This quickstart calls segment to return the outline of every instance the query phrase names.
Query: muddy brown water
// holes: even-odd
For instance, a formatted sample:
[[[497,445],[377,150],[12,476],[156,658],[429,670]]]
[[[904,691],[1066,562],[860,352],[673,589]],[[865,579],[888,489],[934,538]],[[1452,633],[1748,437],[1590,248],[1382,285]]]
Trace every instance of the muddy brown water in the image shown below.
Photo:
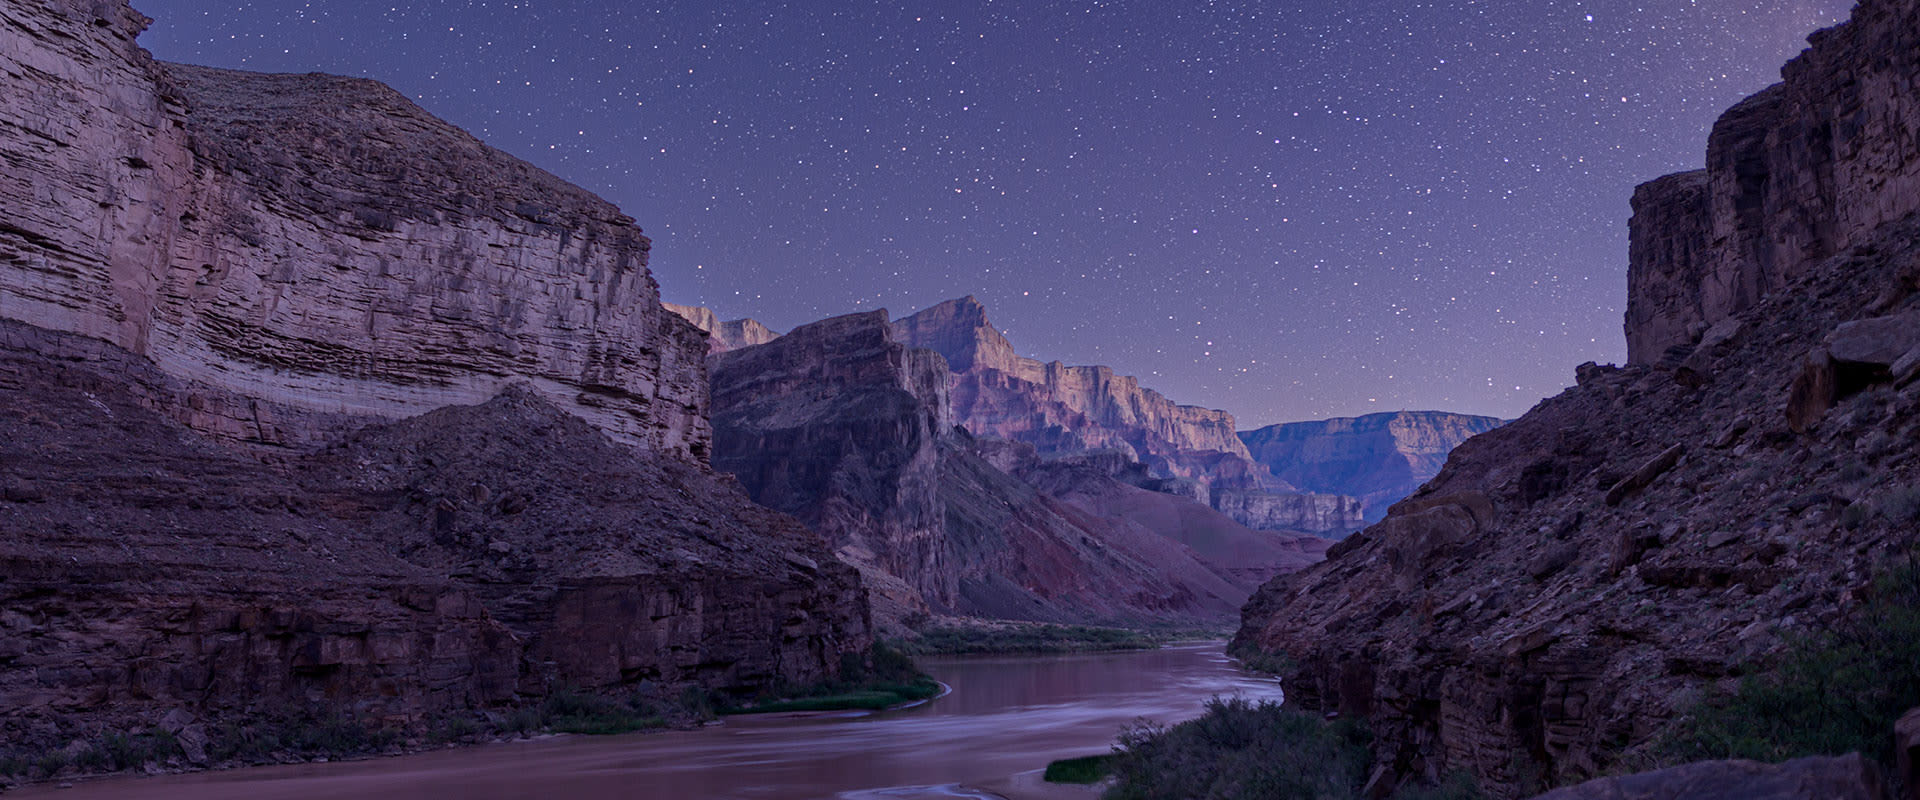
[[[67,790],[41,785],[11,795],[20,798],[102,799],[297,800],[364,798],[514,800],[541,798],[688,800],[703,798],[832,798],[836,800],[920,800],[924,798],[1092,798],[1090,789],[1046,786],[1038,773],[1052,759],[1106,752],[1119,732],[1138,718],[1170,723],[1196,716],[1212,695],[1279,700],[1278,684],[1238,669],[1217,642],[1174,645],[1157,651],[1041,657],[928,658],[921,665],[954,691],[919,707],[871,714],[739,716],[700,730],[599,737],[563,737],[443,750],[401,757],[82,782]]]

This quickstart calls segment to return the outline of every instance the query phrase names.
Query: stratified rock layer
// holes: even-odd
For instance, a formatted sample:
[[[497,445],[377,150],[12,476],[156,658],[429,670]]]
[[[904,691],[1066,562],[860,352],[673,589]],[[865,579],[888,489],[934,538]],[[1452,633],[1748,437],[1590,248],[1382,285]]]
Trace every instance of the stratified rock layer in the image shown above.
[[[0,395],[0,742],[19,748],[62,747],[75,736],[144,729],[175,708],[205,720],[291,711],[385,719],[534,699],[558,687],[701,686],[744,691],[825,678],[871,641],[867,605],[856,575],[795,520],[758,506],[706,467],[705,344],[698,330],[660,307],[639,228],[604,201],[480,143],[375,82],[318,75],[260,75],[156,63],[133,40],[148,21],[122,2],[54,0],[0,9]]]
[[[770,342],[780,335],[758,321],[750,318],[722,321],[711,309],[700,306],[688,306],[671,303],[663,303],[665,308],[687,320],[708,334],[709,353],[717,353]]]
[[[1030,443],[1044,453],[1072,453],[1103,450],[1119,450],[1147,465],[1156,476],[1183,482],[1173,489],[1208,504],[1224,489],[1241,493],[1216,507],[1246,524],[1262,528],[1342,534],[1362,526],[1358,504],[1335,498],[1288,498],[1297,492],[1253,460],[1235,432],[1234,418],[1228,412],[1180,405],[1105,366],[1068,366],[1058,362],[1045,363],[1017,355],[1006,338],[988,321],[984,307],[972,296],[942,303],[893,323],[902,342],[940,352],[953,372],[951,394],[954,418],[975,435]],[[1263,494],[1282,495],[1282,500],[1248,497]]]
[[[1784,67],[1785,81],[1735,106],[1716,125],[1709,142],[1706,172],[1672,176],[1644,185],[1635,195],[1626,330],[1631,364],[1648,364],[1660,359],[1670,346],[1691,344],[1706,328],[1781,291],[1822,260],[1873,239],[1879,227],[1920,209],[1920,43],[1920,13],[1906,0],[1864,0],[1855,10],[1852,23],[1814,34],[1813,48]]]
[[[1439,473],[1449,453],[1463,441],[1500,425],[1502,420],[1490,417],[1427,411],[1423,412],[1395,412],[1270,426],[1238,434],[1252,456],[1281,480],[1307,491],[1358,498],[1369,522],[1382,518],[1391,504],[1413,493],[1419,486]]]
[[[804,326],[768,344],[722,353],[713,360],[715,467],[735,474],[757,501],[799,517],[831,540],[842,557],[862,567],[877,594],[877,612],[894,625],[916,615],[942,614],[1066,622],[1127,622],[1216,619],[1232,610],[1260,579],[1312,562],[1320,550],[1297,537],[1251,531],[1187,499],[1140,489],[1114,476],[1130,469],[1144,482],[1145,471],[1125,453],[1109,453],[1114,463],[1044,462],[1024,444],[978,440],[954,426],[946,365],[936,352],[903,345],[883,311],[843,316]]]
[[[700,333],[663,309],[646,265],[648,239],[611,204],[479,142],[377,82],[322,75],[266,75],[157,63],[133,41],[148,21],[123,3],[53,0],[0,8],[0,148],[10,178],[0,191],[0,317],[101,339],[142,356],[191,387],[187,404],[165,411],[198,429],[229,438],[298,445],[317,443],[356,424],[488,399],[510,383],[526,382],[556,405],[635,445],[702,456],[708,443]]]
[[[1764,204],[1735,203],[1756,225],[1739,254],[1698,274],[1754,275],[1746,285],[1776,287],[1743,300],[1717,299],[1699,306],[1707,330],[1646,366],[1578,368],[1578,384],[1511,423],[1462,443],[1437,477],[1376,525],[1334,547],[1325,563],[1265,585],[1246,608],[1237,644],[1288,653],[1301,667],[1288,683],[1290,703],[1368,715],[1388,774],[1437,776],[1465,767],[1497,798],[1520,796],[1536,776],[1558,783],[1608,772],[1663,730],[1710,685],[1767,663],[1794,633],[1829,630],[1857,604],[1875,572],[1917,544],[1914,486],[1920,485],[1920,384],[1912,380],[1920,356],[1901,321],[1920,308],[1920,215],[1913,215],[1914,111],[1920,107],[1920,1],[1867,0],[1847,25],[1813,36],[1814,49],[1787,67],[1787,82],[1736,108],[1718,130],[1709,175],[1719,225],[1720,184],[1743,182],[1729,164],[1764,167],[1742,185],[1766,192]],[[1730,140],[1769,142],[1755,159],[1726,159]],[[1690,192],[1697,179],[1669,179],[1664,186]]]
[[[753,691],[778,682],[831,678],[843,652],[858,652],[871,640],[858,577],[792,519],[761,508],[699,466],[633,451],[521,386],[480,406],[451,408],[362,430],[312,453],[265,455],[200,435],[149,408],[176,380],[110,344],[71,341],[64,348],[97,348],[88,361],[48,358],[49,340],[78,337],[0,321],[0,699],[0,738],[17,747],[63,745],[75,735],[144,728],[175,707],[207,720],[299,709],[376,718],[522,702],[563,686],[597,689],[643,682]]]

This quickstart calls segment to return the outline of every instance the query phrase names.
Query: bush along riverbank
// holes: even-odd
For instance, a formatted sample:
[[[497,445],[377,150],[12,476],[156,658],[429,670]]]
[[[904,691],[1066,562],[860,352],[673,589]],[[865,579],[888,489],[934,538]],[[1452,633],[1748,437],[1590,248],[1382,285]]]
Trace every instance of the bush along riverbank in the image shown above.
[[[898,640],[894,645],[912,655],[1041,655],[1088,652],[1113,652],[1156,649],[1168,642],[1184,639],[1221,638],[1217,632],[1153,630],[1039,623],[978,621],[974,622],[932,625],[920,630],[916,638]]]
[[[852,654],[843,655],[839,679],[804,687],[790,687],[773,689],[746,703],[724,705],[719,709],[722,714],[747,714],[804,711],[859,710],[879,710],[931,699],[944,691],[945,687],[917,668],[908,654],[894,646],[876,642],[864,659]]]
[[[1273,798],[1315,798],[1319,800],[1357,800],[1371,795],[1366,791],[1372,735],[1358,720],[1324,720],[1317,716],[1285,709],[1276,703],[1214,698],[1199,718],[1168,727],[1142,723],[1124,732],[1112,755],[1053,762],[1046,778],[1056,782],[1090,783],[1109,778],[1104,800],[1158,800],[1162,798],[1206,797],[1216,800],[1269,800]],[[1469,777],[1457,774],[1439,786],[1409,786],[1391,795],[1396,800],[1477,800],[1482,796]]]

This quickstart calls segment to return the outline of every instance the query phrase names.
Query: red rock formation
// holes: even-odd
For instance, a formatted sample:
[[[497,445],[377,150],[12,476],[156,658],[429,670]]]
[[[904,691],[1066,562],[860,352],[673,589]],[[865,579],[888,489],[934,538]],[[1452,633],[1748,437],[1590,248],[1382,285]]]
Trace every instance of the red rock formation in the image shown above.
[[[1768,662],[1794,633],[1828,629],[1850,611],[1876,571],[1917,544],[1912,486],[1920,483],[1920,385],[1893,369],[1914,346],[1909,315],[1920,309],[1920,208],[1914,197],[1920,105],[1920,1],[1866,0],[1848,24],[1813,36],[1814,48],[1786,68],[1787,82],[1734,109],[1716,132],[1709,170],[1713,239],[1686,241],[1707,227],[1679,212],[1701,208],[1698,177],[1668,178],[1642,189],[1635,234],[1637,258],[1667,253],[1675,264],[1634,263],[1636,363],[1624,369],[1582,365],[1576,385],[1507,425],[1464,442],[1437,477],[1376,525],[1333,547],[1326,563],[1265,585],[1248,605],[1238,644],[1289,654],[1301,667],[1287,684],[1290,703],[1369,715],[1386,774],[1436,777],[1456,768],[1470,769],[1495,798],[1519,797],[1539,778],[1558,783],[1613,771],[1673,721],[1706,687]],[[1649,231],[1665,214],[1671,227]]]
[[[557,405],[636,445],[702,455],[708,442],[699,333],[659,306],[658,290],[646,268],[648,239],[611,204],[484,144],[374,81],[319,75],[263,75],[157,63],[133,40],[149,21],[122,3],[52,0],[0,8],[0,120],[0,143],[11,179],[0,187],[0,315],[36,326],[98,338],[140,355],[191,386],[192,403],[167,412],[217,436],[282,444],[311,444],[365,421],[407,416],[452,403],[480,403],[511,383],[525,381]]]

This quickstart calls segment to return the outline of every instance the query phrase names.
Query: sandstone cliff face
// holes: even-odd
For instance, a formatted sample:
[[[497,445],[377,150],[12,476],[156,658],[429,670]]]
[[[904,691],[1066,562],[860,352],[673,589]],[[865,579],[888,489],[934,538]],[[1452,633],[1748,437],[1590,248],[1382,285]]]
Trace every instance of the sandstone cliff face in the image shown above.
[[[780,335],[756,320],[748,318],[723,322],[710,308],[664,303],[665,308],[690,322],[709,335],[708,346],[710,354],[767,343]]]
[[[938,354],[901,343],[883,311],[838,317],[802,327],[768,344],[718,354],[712,371],[716,468],[734,473],[757,501],[794,514],[828,537],[843,558],[861,567],[877,594],[875,613],[896,626],[926,613],[1070,622],[1198,621],[1229,614],[1257,581],[1317,559],[1319,548],[1297,537],[1253,532],[1187,499],[1147,491],[1114,477],[1123,472],[1147,481],[1144,468],[1120,451],[1077,463],[1043,463],[1030,446],[978,439],[955,427],[946,364]]]
[[[1635,194],[1627,330],[1630,364],[1657,361],[1669,346],[1691,344],[1708,327],[1786,288],[1814,264],[1873,238],[1879,227],[1920,209],[1920,100],[1920,12],[1903,0],[1865,0],[1854,11],[1854,22],[1812,36],[1813,48],[1784,67],[1784,82],[1734,107],[1717,123],[1709,142],[1706,170],[1651,182]]]
[[[1342,534],[1361,526],[1358,505],[1337,500],[1291,497],[1295,490],[1253,460],[1235,432],[1234,417],[1223,411],[1178,405],[1129,376],[1118,375],[1105,366],[1069,366],[1017,356],[1007,339],[989,323],[984,307],[972,297],[942,303],[893,323],[902,342],[940,352],[953,372],[951,392],[955,418],[974,435],[1027,442],[1049,454],[1115,449],[1143,462],[1159,477],[1187,482],[1180,491],[1209,504],[1218,490],[1238,490],[1239,494],[1215,506],[1246,524],[1264,528]]]
[[[338,443],[309,453],[269,455],[207,438],[151,410],[179,381],[111,345],[26,326],[0,321],[0,653],[0,738],[17,747],[63,745],[81,732],[146,727],[178,707],[205,721],[298,709],[384,719],[523,702],[563,685],[594,689],[641,681],[751,691],[778,681],[831,677],[842,652],[859,651],[871,638],[858,577],[793,520],[759,507],[697,465],[639,454],[520,386],[478,407],[455,407],[355,432]],[[95,347],[85,362],[41,355]]]
[[[1745,300],[1701,304],[1707,330],[1646,366],[1578,368],[1578,386],[1456,449],[1440,475],[1371,528],[1334,547],[1323,564],[1264,586],[1246,608],[1238,644],[1288,653],[1301,667],[1287,684],[1291,703],[1368,715],[1390,773],[1436,776],[1458,767],[1474,771],[1496,798],[1520,796],[1536,775],[1557,783],[1611,771],[1671,722],[1708,686],[1764,664],[1796,632],[1825,630],[1856,605],[1875,571],[1918,543],[1913,488],[1920,483],[1920,313],[1920,215],[1909,213],[1920,3],[1868,1],[1846,26],[1814,36],[1815,48],[1787,68],[1787,82],[1733,112],[1738,127],[1769,119],[1764,131],[1739,134],[1769,144],[1751,186],[1767,188],[1766,203],[1740,206],[1760,227],[1737,259],[1696,272],[1756,277],[1746,285],[1776,287]],[[1681,177],[1651,190],[1694,191],[1699,179]],[[1721,171],[1709,170],[1718,225]],[[1809,117],[1839,108],[1845,117]]]
[[[0,353],[0,740],[19,747],[61,746],[78,734],[144,728],[175,707],[207,720],[283,711],[389,719],[532,700],[561,685],[597,688],[644,682],[745,691],[826,677],[871,641],[867,604],[856,574],[795,520],[758,506],[700,462],[709,443],[702,334],[660,307],[639,229],[604,201],[483,145],[374,82],[317,75],[268,76],[154,63],[133,39],[148,21],[121,2],[58,1],[0,6]]]
[[[1283,481],[1306,490],[1358,498],[1369,522],[1383,518],[1389,505],[1411,494],[1440,471],[1448,455],[1459,443],[1502,424],[1497,418],[1440,412],[1392,412],[1358,417],[1280,424],[1238,434],[1254,458]]]
[[[229,438],[293,445],[314,444],[364,421],[404,417],[447,404],[482,402],[510,383],[527,382],[549,400],[630,444],[700,456],[708,444],[699,332],[663,310],[646,265],[648,242],[631,220],[603,200],[483,144],[376,82],[319,75],[262,75],[156,63],[133,40],[148,21],[123,3],[56,0],[0,9],[0,147],[12,178],[0,191],[0,317],[94,337],[142,356],[190,386],[187,404],[166,411],[198,429]]]

